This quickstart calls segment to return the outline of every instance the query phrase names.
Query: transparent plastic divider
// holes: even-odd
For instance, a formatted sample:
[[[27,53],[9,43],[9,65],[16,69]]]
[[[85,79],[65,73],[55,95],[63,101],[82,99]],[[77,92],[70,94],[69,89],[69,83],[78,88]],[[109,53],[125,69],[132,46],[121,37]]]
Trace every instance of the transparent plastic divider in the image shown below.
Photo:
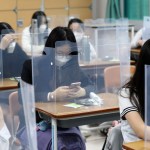
[[[149,112],[150,104],[149,100],[150,96],[150,91],[149,93],[150,85],[150,80],[149,82],[150,74],[150,65],[145,65],[145,119],[144,117],[145,121],[145,137],[144,139],[145,143],[145,147],[149,148],[150,144],[149,142],[150,138],[149,125],[150,127],[150,116]]]
[[[35,108],[35,101],[34,90],[34,86],[25,82],[22,80],[20,80],[21,90],[21,94],[23,105],[25,120],[27,141],[29,143],[26,146],[27,149],[37,150],[37,129],[36,125]]]
[[[142,40],[145,41],[149,39],[150,37],[150,17],[148,16],[144,16],[143,23],[142,37]]]
[[[36,132],[35,120],[35,116],[32,115],[32,119],[26,118],[25,112],[26,113],[30,113],[30,106],[29,111],[26,112],[27,108],[25,110],[24,108],[25,103],[23,103],[23,101],[28,102],[31,100],[31,102],[35,100],[33,96],[34,92],[32,91],[33,87],[32,88],[28,86],[23,89],[20,82],[22,70],[23,68],[24,62],[30,58],[27,54],[23,51],[21,41],[22,34],[20,33],[16,33],[12,30],[7,29],[2,31],[3,34],[0,37],[1,54],[0,55],[0,67],[2,84],[0,88],[1,88],[0,93],[0,104],[1,110],[2,110],[0,114],[1,116],[1,125],[0,130],[4,129],[5,133],[1,135],[7,143],[10,150],[13,149],[14,146],[16,142],[20,141],[19,144],[20,147],[24,148],[24,146],[30,147],[35,150],[37,145],[35,136]],[[30,136],[26,136],[26,134],[24,134],[29,128],[30,130]],[[22,141],[23,136],[24,137],[24,141]],[[23,91],[21,94],[21,90],[23,90]],[[33,103],[30,104],[33,106]],[[30,144],[28,143],[30,140]],[[36,107],[31,107],[34,108]]]

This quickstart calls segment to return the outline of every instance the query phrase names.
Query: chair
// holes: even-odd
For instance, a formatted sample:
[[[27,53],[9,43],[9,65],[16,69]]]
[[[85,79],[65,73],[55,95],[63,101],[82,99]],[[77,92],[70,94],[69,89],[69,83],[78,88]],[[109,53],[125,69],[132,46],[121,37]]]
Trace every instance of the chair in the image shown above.
[[[105,91],[108,92],[114,92],[112,93],[116,92],[113,90],[117,90],[117,87],[118,89],[121,85],[120,70],[120,65],[118,65],[114,66],[106,67],[104,70],[104,79]],[[135,66],[131,65],[130,67],[130,71],[131,75],[133,75],[135,71]]]
[[[16,139],[16,132],[19,126],[19,117],[17,116],[19,111],[21,107],[20,103],[19,105],[18,96],[18,92],[16,91],[11,93],[10,92],[9,99],[9,105],[11,120],[12,126],[10,127],[12,127],[11,131],[12,137],[12,145]]]

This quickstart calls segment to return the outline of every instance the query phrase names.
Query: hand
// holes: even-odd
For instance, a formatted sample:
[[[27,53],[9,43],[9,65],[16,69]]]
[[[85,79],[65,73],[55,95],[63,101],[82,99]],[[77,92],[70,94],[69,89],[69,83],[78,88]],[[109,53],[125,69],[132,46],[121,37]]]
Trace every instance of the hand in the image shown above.
[[[143,40],[138,40],[138,45],[143,46],[144,42]]]
[[[62,87],[58,87],[55,91],[51,93],[51,96],[53,96],[53,99],[57,101],[64,101],[69,99],[68,95],[70,90],[71,89],[67,86],[60,86]]]
[[[86,95],[86,93],[85,89],[79,86],[75,87],[77,88],[70,89],[69,94],[68,95],[69,99],[82,97]]]
[[[3,50],[5,50],[10,44],[12,42],[16,39],[16,36],[12,34],[6,34],[2,39],[0,44],[0,48]]]

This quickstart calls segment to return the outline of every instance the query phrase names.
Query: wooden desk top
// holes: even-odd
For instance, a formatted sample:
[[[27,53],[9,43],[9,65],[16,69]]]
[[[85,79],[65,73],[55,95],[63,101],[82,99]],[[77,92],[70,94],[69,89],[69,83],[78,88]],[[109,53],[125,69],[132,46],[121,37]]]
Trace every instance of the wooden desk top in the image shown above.
[[[65,118],[74,117],[78,117],[82,115],[92,115],[102,113],[106,113],[114,111],[119,111],[118,100],[118,96],[114,94],[108,93],[103,93],[98,95],[103,99],[104,99],[104,104],[101,106],[83,106],[79,108],[72,108],[64,106],[66,104],[68,104],[68,102],[47,102],[45,103],[39,102],[35,104],[36,110],[52,117],[57,118]]]
[[[112,61],[108,61],[94,60],[96,61],[92,61],[89,63],[82,63],[81,61],[80,66],[80,67],[84,68],[95,67],[105,67],[115,65],[120,65],[120,61],[119,60],[117,61],[118,60]],[[135,62],[136,61],[131,60],[130,63],[131,64],[133,64],[134,66]]]
[[[92,61],[88,63],[82,63],[81,61],[80,66],[85,68],[87,67],[91,67],[102,66],[100,67],[111,65],[119,65],[119,60],[117,61],[118,60],[114,61],[103,61],[99,60],[96,60]]]
[[[150,142],[144,142],[142,139],[141,141],[126,143],[127,144],[123,144],[123,148],[125,148],[127,150],[150,150]]]
[[[6,90],[18,88],[18,82],[16,80],[12,80],[8,78],[6,79],[2,79],[4,80],[0,81],[0,90]]]

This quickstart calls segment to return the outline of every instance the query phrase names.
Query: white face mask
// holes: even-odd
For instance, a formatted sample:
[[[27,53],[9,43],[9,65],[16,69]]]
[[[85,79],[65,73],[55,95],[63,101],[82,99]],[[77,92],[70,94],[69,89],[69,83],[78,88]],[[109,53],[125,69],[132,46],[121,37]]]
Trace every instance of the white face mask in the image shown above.
[[[81,41],[83,38],[83,33],[81,32],[82,33],[76,32],[74,32],[74,33],[77,43]]]
[[[64,56],[56,55],[55,57],[56,65],[61,67],[62,66],[66,64],[71,58],[71,56]]]
[[[9,53],[13,53],[16,45],[16,44],[15,40],[14,42],[10,43],[7,49],[8,54]]]
[[[43,33],[46,29],[47,28],[46,24],[42,24],[41,26],[40,24],[39,31],[41,33]]]

